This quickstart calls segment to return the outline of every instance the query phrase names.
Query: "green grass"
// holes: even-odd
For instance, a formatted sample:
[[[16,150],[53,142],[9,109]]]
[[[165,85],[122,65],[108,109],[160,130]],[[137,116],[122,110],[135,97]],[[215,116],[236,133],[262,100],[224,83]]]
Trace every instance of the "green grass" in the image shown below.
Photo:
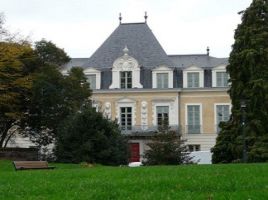
[[[256,164],[210,165],[174,166],[142,167],[138,168],[118,167],[104,167],[100,166],[91,168],[81,168],[80,165],[60,164],[55,164],[56,169],[52,170],[41,170],[15,171],[10,161],[0,161],[0,200],[32,199],[36,200],[71,199],[77,200],[82,199],[99,199],[103,200],[114,199],[120,199],[124,200],[133,199],[141,200],[145,199],[162,200],[170,199],[174,200],[179,199],[185,200],[196,199],[224,199],[228,200],[232,199],[237,200],[241,199],[246,200],[268,200],[268,164]]]

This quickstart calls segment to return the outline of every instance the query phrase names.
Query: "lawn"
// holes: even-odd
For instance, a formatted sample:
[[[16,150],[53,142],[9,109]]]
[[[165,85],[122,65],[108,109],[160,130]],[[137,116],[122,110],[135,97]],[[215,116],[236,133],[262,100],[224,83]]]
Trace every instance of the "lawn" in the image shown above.
[[[135,168],[121,167],[104,167],[100,166],[89,168],[83,168],[79,165],[63,164],[54,164],[57,169],[51,170],[14,171],[11,161],[0,161],[0,200],[13,200],[20,199],[35,200],[72,199],[76,200],[83,199],[99,199],[103,200],[114,199],[120,199],[124,200],[131,199],[151,199],[155,200],[178,199],[186,200],[195,199],[224,199],[228,200],[232,199],[237,200],[241,199],[246,200],[268,200],[268,164],[252,164],[212,165],[170,166],[144,167]]]

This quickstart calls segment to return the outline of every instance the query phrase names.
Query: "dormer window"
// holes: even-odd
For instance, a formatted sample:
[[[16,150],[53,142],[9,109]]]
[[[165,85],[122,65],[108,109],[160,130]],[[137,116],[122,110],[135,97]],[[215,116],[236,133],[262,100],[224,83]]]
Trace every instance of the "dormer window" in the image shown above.
[[[84,72],[85,75],[87,79],[87,81],[90,85],[90,89],[96,90],[94,89],[100,89],[101,76],[101,72],[100,71],[90,67],[90,68],[85,69]]]
[[[225,72],[216,72],[216,87],[227,87],[228,85],[228,74]]]
[[[122,89],[128,89],[132,88],[132,72],[130,71],[122,71],[124,72],[120,72],[120,85]]]
[[[92,89],[96,89],[96,74],[92,74],[90,75],[86,75],[87,79],[87,81],[90,85],[91,90]]]
[[[112,73],[112,83],[109,87],[110,89],[123,88],[121,89],[139,88],[143,88],[143,87],[140,82],[140,67],[136,59],[128,55],[129,49],[126,47],[123,49],[124,55],[116,59],[113,64]]]
[[[199,86],[199,72],[188,72],[187,75],[187,87],[190,88],[198,88]]]
[[[158,73],[156,74],[157,78],[157,88],[168,88],[168,73]]]
[[[166,66],[160,66],[152,70],[152,78],[153,78],[152,82],[153,88],[163,89],[168,88],[173,88],[173,70],[170,68]]]
[[[204,87],[204,70],[201,68],[196,66],[192,66],[183,70],[183,87],[186,88],[200,88]]]
[[[219,66],[218,66],[212,69],[212,87],[228,87],[228,82],[229,76],[227,72],[226,71],[226,67],[227,66],[221,65]]]

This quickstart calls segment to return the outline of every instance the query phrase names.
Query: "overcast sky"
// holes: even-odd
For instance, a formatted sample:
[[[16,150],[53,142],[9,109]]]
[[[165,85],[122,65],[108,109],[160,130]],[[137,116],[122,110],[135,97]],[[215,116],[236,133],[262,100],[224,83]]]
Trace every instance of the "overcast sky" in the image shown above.
[[[148,24],[166,52],[169,54],[186,54],[205,53],[207,45],[210,47],[212,56],[221,57],[225,57],[229,56],[233,42],[234,31],[242,19],[237,13],[249,6],[252,0],[29,0],[25,1],[19,0],[0,0],[0,12],[4,13],[6,20],[6,26],[13,31],[18,31],[25,35],[29,35],[32,41],[37,41],[43,38],[50,40],[63,49],[72,57],[90,57],[119,24],[118,17],[118,13],[121,12],[123,18],[122,22],[144,22],[144,11],[148,12]]]

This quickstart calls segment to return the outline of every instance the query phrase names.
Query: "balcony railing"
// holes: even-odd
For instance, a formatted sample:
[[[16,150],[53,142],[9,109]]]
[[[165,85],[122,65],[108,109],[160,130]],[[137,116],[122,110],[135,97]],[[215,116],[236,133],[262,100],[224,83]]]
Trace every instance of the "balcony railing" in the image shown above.
[[[186,128],[185,133],[190,134],[200,134],[201,132],[201,127],[202,129],[201,125],[186,125]]]
[[[161,129],[163,127],[156,126],[140,125],[136,125],[134,126],[119,126],[123,134],[134,134],[145,135],[149,134],[154,133]],[[174,131],[179,132],[179,126],[177,125],[169,125],[170,130]]]

